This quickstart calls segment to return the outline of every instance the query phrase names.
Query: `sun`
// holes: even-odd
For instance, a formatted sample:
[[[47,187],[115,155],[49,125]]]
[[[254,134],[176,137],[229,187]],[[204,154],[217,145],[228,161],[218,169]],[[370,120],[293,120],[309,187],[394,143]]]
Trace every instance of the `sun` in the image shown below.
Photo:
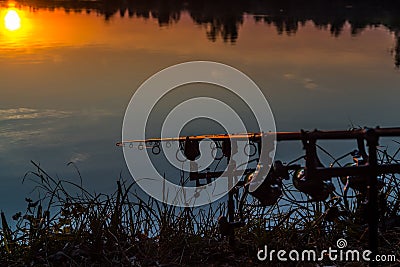
[[[19,14],[14,10],[8,10],[4,18],[5,26],[9,31],[13,31],[18,30],[21,26],[21,20]]]

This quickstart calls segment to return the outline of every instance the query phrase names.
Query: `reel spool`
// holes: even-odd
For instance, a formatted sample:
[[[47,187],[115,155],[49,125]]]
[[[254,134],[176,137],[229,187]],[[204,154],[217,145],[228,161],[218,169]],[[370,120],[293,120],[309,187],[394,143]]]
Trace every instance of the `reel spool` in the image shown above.
[[[292,180],[295,188],[311,197],[311,201],[321,201],[326,200],[329,196],[335,189],[335,188],[331,180],[314,179],[310,179],[306,174],[306,170],[303,168],[299,168],[294,174]]]

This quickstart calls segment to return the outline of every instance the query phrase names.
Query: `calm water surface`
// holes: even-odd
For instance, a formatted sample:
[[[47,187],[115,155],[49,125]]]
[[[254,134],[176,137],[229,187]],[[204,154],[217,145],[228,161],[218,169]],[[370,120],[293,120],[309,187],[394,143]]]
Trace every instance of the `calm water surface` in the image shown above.
[[[250,1],[251,5],[222,8],[218,5],[206,7],[183,1],[176,1],[165,7],[157,1],[146,2],[104,4],[93,2],[24,2],[0,2],[0,208],[10,214],[25,207],[24,198],[33,188],[32,184],[20,185],[26,171],[34,170],[30,160],[40,163],[50,174],[72,180],[78,177],[74,169],[65,165],[70,161],[75,162],[84,178],[84,182],[92,191],[109,192],[115,188],[115,180],[120,176],[129,177],[121,150],[114,146],[120,139],[124,111],[132,95],[142,82],[161,69],[179,63],[194,60],[209,60],[228,64],[242,71],[255,81],[268,99],[276,120],[277,130],[322,129],[345,129],[351,126],[399,126],[398,105],[400,90],[399,53],[400,24],[390,12],[384,13],[387,17],[364,6],[340,6],[338,10],[325,13],[320,8],[292,10],[286,6],[280,7],[270,1]],[[395,13],[398,5],[387,9]]]

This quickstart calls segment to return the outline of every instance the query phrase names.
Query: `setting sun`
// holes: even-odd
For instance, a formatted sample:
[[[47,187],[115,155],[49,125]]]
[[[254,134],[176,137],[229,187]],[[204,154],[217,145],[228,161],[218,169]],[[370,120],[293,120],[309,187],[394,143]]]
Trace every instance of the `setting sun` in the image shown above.
[[[5,16],[4,18],[5,26],[8,30],[13,31],[18,30],[21,26],[21,20],[19,14],[14,10],[9,10]]]

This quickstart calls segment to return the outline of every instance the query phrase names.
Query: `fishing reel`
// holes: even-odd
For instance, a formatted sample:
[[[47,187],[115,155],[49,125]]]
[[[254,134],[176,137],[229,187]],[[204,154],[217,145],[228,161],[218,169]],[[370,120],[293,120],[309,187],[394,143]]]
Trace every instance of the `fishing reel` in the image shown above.
[[[199,146],[199,141],[197,140],[192,140],[188,137],[187,136],[183,146],[184,154],[187,159],[191,161],[195,161],[201,154]]]
[[[358,223],[362,224],[366,222],[368,217],[368,181],[369,177],[363,175],[341,176],[340,180],[344,186],[344,203],[346,208],[349,209],[348,194],[349,189],[354,190],[356,200],[355,217]],[[364,153],[355,150],[351,154],[353,158],[353,163],[348,163],[344,166],[346,167],[364,166],[368,165],[368,156]],[[384,212],[385,208],[383,207],[386,202],[382,193],[383,192],[378,192],[379,204],[379,213]],[[377,176],[377,190],[380,191],[384,185],[384,181],[381,176]]]
[[[317,150],[316,139],[303,138],[302,142],[306,151],[305,160],[306,158],[306,167],[297,169],[294,173],[292,177],[292,182],[295,188],[300,191],[311,197],[310,201],[314,202],[323,201],[327,199],[331,195],[335,189],[330,177],[328,178],[324,177],[316,177],[313,172],[318,168],[323,168],[324,166],[321,162],[317,154]],[[302,132],[303,135],[306,136],[306,132]]]
[[[300,165],[284,166],[281,161],[276,161],[272,166],[268,173],[268,169],[263,164],[259,163],[254,171],[245,175],[244,180],[239,182],[237,188],[242,187],[244,191],[239,203],[238,210],[241,220],[229,222],[226,216],[222,216],[218,219],[219,229],[222,236],[228,236],[233,234],[235,228],[241,227],[245,225],[245,219],[243,209],[249,193],[254,198],[258,200],[261,206],[270,206],[276,204],[279,200],[283,193],[282,184],[282,180],[289,180],[289,170],[299,169]]]
[[[341,182],[342,182],[345,187],[344,190],[347,192],[349,188],[350,188],[363,195],[366,195],[368,183],[367,181],[368,177],[356,175],[357,176],[344,176],[340,177]],[[368,159],[363,156],[356,150],[354,151],[353,151],[351,155],[353,156],[353,161],[352,163],[348,163],[344,166],[346,167],[350,167],[367,165],[368,163]],[[383,178],[379,176],[377,177],[378,181],[378,190],[382,189],[384,185]]]
[[[316,179],[312,179],[307,176],[306,168],[299,168],[294,174],[292,180],[293,184],[295,188],[311,197],[311,201],[316,201],[314,202],[326,200],[335,189],[335,188],[331,180]]]
[[[281,161],[276,161],[272,166],[271,170],[267,174],[267,170],[262,164],[258,164],[255,171],[245,176],[245,189],[250,195],[258,200],[261,206],[267,206],[274,205],[279,199],[282,195],[282,180],[289,180],[289,170],[297,166],[284,166]]]

